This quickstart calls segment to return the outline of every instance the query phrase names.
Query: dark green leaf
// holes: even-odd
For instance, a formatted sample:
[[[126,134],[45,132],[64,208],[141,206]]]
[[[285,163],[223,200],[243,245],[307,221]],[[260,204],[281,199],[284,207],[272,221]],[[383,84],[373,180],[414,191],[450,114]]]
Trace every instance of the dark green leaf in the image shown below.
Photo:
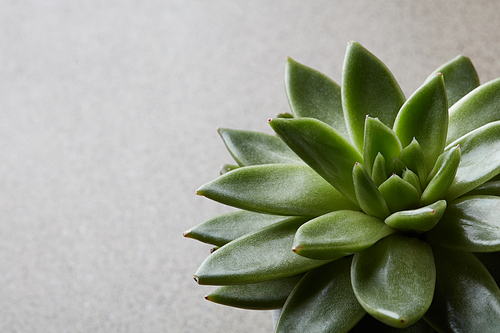
[[[491,122],[500,120],[500,78],[494,80],[482,85],[470,93],[465,97],[451,107],[449,111],[450,116],[447,143],[451,143],[466,134]]]
[[[471,132],[450,144],[446,149],[450,149],[455,146],[460,145],[461,157],[460,163],[455,178],[446,195],[446,199],[450,201],[466,193],[487,181],[497,175],[500,171],[500,154],[496,153],[500,150],[500,120],[483,126]]]
[[[467,193],[467,195],[491,195],[500,196],[500,180],[495,180],[497,181],[489,181],[479,186],[473,190]]]
[[[395,234],[383,239],[370,248],[355,254],[351,272],[353,290],[359,302],[370,315],[390,326],[402,328],[407,327],[419,320],[427,310],[431,303],[434,291],[435,275],[435,269],[432,251],[427,243],[416,238],[407,237]]]
[[[215,217],[197,225],[184,233],[184,236],[198,240],[207,243],[221,246],[233,240],[250,232],[255,231],[266,226],[282,221],[290,217],[284,216],[264,214],[242,210],[223,214]]]
[[[276,136],[258,132],[219,128],[218,131],[224,142],[227,148],[237,163],[242,166],[276,163],[303,163],[299,157],[280,139]]]
[[[473,65],[469,58],[460,55],[436,69],[429,77],[429,78],[438,73],[442,73],[444,78],[448,101],[448,106],[450,107],[471,91],[480,85],[479,78]]]
[[[350,275],[351,257],[341,259],[308,272],[291,294],[284,307],[275,332],[280,333],[329,332],[347,332],[364,316],[365,312],[356,299],[352,291]]]
[[[339,134],[348,140],[348,135],[343,113],[340,86],[323,74],[313,69],[303,65],[289,58],[287,64],[285,74],[285,86],[288,99],[293,114],[297,117],[308,117],[315,118],[333,127]]]
[[[281,215],[302,215],[317,216],[340,209],[348,209],[359,210],[356,206],[329,184],[308,166],[297,164],[270,164],[268,165],[251,166],[238,169],[225,174],[207,183],[198,189],[197,194],[202,195],[219,202],[242,209],[265,213]]]
[[[369,315],[365,315],[361,321],[348,333],[364,333],[371,332],[394,333],[432,333],[436,332],[433,328],[426,323],[423,319],[421,319],[415,323],[405,328],[396,328],[386,325]]]
[[[207,257],[194,275],[197,282],[203,285],[219,285],[242,284],[260,282],[287,277],[302,273],[327,263],[332,260],[316,260],[303,257],[292,252],[293,239],[296,231],[307,219],[294,217],[282,222],[277,223],[241,237],[225,245]]]
[[[489,253],[475,253],[475,255],[484,265],[488,270],[498,285],[500,284],[500,252],[493,252]]]
[[[357,162],[362,162],[363,158],[349,143],[333,129],[321,121],[311,118],[299,118],[295,119],[274,119],[270,121],[270,125],[286,144],[312,168],[340,192],[350,199],[353,203],[357,203],[355,195],[352,178],[352,167]]]
[[[392,128],[394,121],[399,110],[405,101],[405,96],[397,82],[387,67],[376,57],[358,43],[350,42],[347,49],[343,67],[342,88],[342,100],[345,118],[352,141],[358,150],[362,151],[363,147],[364,129],[364,120],[367,115],[375,118],[379,118],[382,123]]]
[[[389,227],[381,220],[375,217],[367,215],[361,212],[343,210],[330,213],[311,220],[303,225],[298,229],[293,242],[293,250],[298,254],[315,259],[330,259],[352,254],[362,250],[371,246],[379,240],[395,232],[395,230]]]
[[[498,333],[500,318],[500,290],[483,264],[471,253],[444,248],[432,247],[436,264],[437,274],[435,293],[432,304],[424,317],[427,322],[440,332],[467,332]]]
[[[432,230],[427,233],[427,240],[434,243],[451,248],[472,252],[491,252],[500,251],[500,197],[494,196],[476,195],[478,196],[465,196],[454,201],[450,204],[441,220]]]
[[[205,297],[207,300],[224,305],[246,309],[263,310],[278,309],[282,308],[289,295],[300,280],[304,274],[300,274],[285,278],[249,284],[223,286],[218,288]]]
[[[413,139],[417,140],[422,149],[427,172],[431,171],[437,158],[443,151],[446,144],[447,131],[448,127],[448,111],[445,86],[442,75],[436,75],[424,83],[404,104],[398,114],[394,124],[394,130],[401,141],[402,146],[405,147],[411,143]]]

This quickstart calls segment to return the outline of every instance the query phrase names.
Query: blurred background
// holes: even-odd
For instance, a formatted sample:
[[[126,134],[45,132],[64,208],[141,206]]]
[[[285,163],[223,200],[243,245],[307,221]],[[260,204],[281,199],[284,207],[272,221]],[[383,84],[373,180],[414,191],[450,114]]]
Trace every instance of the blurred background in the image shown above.
[[[195,195],[196,188],[217,176],[221,164],[233,162],[216,131],[217,126],[272,133],[266,119],[288,110],[283,81],[286,56],[321,71],[340,84],[343,58],[347,42],[357,40],[387,64],[408,97],[436,67],[461,53],[471,58],[483,83],[500,76],[500,2],[491,0],[395,1],[371,0],[337,1],[262,0],[244,1],[163,0],[71,1],[56,0],[32,1],[0,0],[0,332],[272,332],[270,312],[240,310],[209,303],[202,297],[214,288],[196,285],[191,276],[209,252],[210,246],[181,236],[184,230],[230,209]]]

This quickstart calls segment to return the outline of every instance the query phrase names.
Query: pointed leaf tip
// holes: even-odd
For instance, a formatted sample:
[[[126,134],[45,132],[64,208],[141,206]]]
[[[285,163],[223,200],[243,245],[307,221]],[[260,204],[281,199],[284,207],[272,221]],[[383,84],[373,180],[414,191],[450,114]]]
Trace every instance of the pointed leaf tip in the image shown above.
[[[183,237],[189,237],[191,233],[191,229],[186,230],[183,234]]]
[[[199,278],[195,275],[194,274],[193,278],[195,282],[199,284]]]

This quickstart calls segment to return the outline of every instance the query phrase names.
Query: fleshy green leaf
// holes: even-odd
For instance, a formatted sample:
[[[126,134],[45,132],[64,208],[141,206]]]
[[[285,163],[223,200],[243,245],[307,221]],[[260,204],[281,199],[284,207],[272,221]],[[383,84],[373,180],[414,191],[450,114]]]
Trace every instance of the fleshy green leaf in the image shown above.
[[[385,159],[382,154],[378,153],[376,157],[372,167],[372,174],[371,176],[373,181],[376,186],[380,186],[387,178],[385,162]]]
[[[400,211],[394,213],[385,219],[386,224],[391,227],[402,231],[425,232],[431,230],[439,221],[445,212],[447,205],[446,200],[440,200],[428,206],[422,207],[417,209]]]
[[[384,198],[390,211],[393,212],[414,207],[417,205],[420,197],[419,193],[415,187],[409,183],[405,181],[397,175],[393,175],[383,182],[379,187],[380,192]]]
[[[481,261],[488,270],[498,285],[500,285],[500,264],[499,266],[500,258],[500,252],[492,252],[490,253],[474,253],[477,258]]]
[[[434,291],[435,275],[435,269],[432,251],[429,245],[420,239],[407,237],[395,234],[383,239],[370,248],[355,254],[351,271],[353,290],[359,302],[369,314],[388,325],[401,328],[409,326],[419,320],[427,310],[431,303]]]
[[[467,195],[491,195],[500,196],[500,181],[496,180],[497,181],[489,181],[479,186],[473,190],[467,193]]]
[[[421,196],[420,201],[420,205],[428,205],[444,197],[446,193],[453,181],[459,165],[461,156],[459,147],[456,146],[440,155],[435,165],[428,178],[428,184]]]
[[[400,154],[402,147],[400,142],[397,136],[392,129],[383,124],[380,120],[368,117],[366,117],[365,124],[364,133],[363,156],[365,168],[370,175],[372,171],[372,166],[378,153],[381,153],[387,161],[391,161],[392,159]]]
[[[184,237],[192,238],[207,243],[221,246],[233,240],[250,232],[255,231],[266,226],[288,219],[289,217],[276,215],[262,214],[243,210],[234,212],[227,213],[217,216],[197,225],[184,233]]]
[[[350,270],[352,257],[347,257],[315,269],[307,273],[294,290],[287,301],[277,324],[276,333],[332,332],[346,332],[351,328],[364,316],[365,312],[356,299],[351,288]]]
[[[448,205],[446,212],[439,223],[430,231],[426,234],[428,241],[447,247],[470,252],[491,252],[500,251],[500,197],[494,196],[476,195],[478,196],[465,196],[456,200]]]
[[[362,162],[362,156],[345,139],[329,126],[318,120],[311,118],[299,118],[295,119],[274,119],[270,121],[270,125],[274,130],[293,151],[299,156],[312,168],[340,192],[350,199],[353,203],[357,203],[355,195],[352,178],[352,167],[357,162]]]
[[[308,166],[297,164],[268,164],[270,165],[249,166],[232,171],[217,178],[205,184],[198,189],[197,193],[224,204],[251,211],[281,215],[300,215],[317,216],[340,209],[348,209],[359,210],[356,206],[329,184]]]
[[[293,289],[305,274],[301,274],[285,278],[256,283],[239,285],[229,285],[220,287],[205,297],[208,300],[219,304],[246,309],[263,310],[277,309],[282,308]]]
[[[427,173],[424,156],[422,149],[417,140],[414,138],[411,143],[402,150],[399,157],[402,162],[419,177],[420,181],[421,188],[424,189],[427,184]]]
[[[364,120],[367,115],[375,118],[379,118],[381,122],[390,127],[392,127],[398,111],[405,101],[405,96],[399,85],[388,68],[380,60],[358,43],[350,42],[347,49],[343,67],[342,88],[342,102],[347,126],[351,139],[355,146],[361,152],[363,148],[364,128]]]
[[[407,168],[403,173],[402,179],[414,186],[419,193],[422,193],[419,177],[411,170]]]
[[[379,219],[360,212],[344,210],[323,215],[304,224],[298,229],[293,242],[293,251],[303,256],[315,259],[325,259],[336,258],[354,253],[362,250],[371,246],[379,240],[395,232],[395,230],[389,227]]]
[[[280,139],[275,136],[259,132],[219,128],[218,131],[224,142],[228,150],[239,165],[242,166],[276,163],[302,163],[301,159]]]
[[[331,261],[332,260],[316,260],[297,255],[291,251],[294,235],[299,226],[308,220],[307,219],[294,217],[282,222],[277,223],[241,237],[225,245],[206,258],[194,275],[197,282],[203,285],[221,285],[253,283],[282,278],[302,273]]]
[[[343,113],[341,98],[341,89],[339,85],[323,74],[315,70],[288,58],[285,73],[285,86],[287,95],[291,110],[296,117],[306,117],[315,118],[333,127],[339,134],[348,140],[348,135]]]
[[[387,176],[389,176],[392,174],[396,174],[400,176],[402,176],[403,173],[407,167],[405,163],[401,161],[398,157],[394,157],[390,162],[388,166],[387,167]]]
[[[353,169],[353,179],[355,192],[357,200],[362,210],[367,214],[383,219],[389,215],[390,213],[384,198],[378,188],[366,171],[362,164],[356,163]]]
[[[446,199],[450,201],[466,193],[487,181],[497,175],[500,171],[500,154],[496,153],[500,150],[500,121],[496,121],[483,126],[471,132],[455,141],[446,148],[450,149],[455,146],[460,145],[461,157],[460,163],[455,178],[446,195]]]
[[[438,74],[423,84],[404,104],[398,114],[394,124],[394,130],[401,141],[402,146],[405,147],[411,143],[414,138],[417,140],[421,147],[423,152],[427,172],[431,171],[439,155],[443,152],[446,142],[448,123],[448,112],[446,92],[442,75]]]
[[[500,78],[484,84],[475,89],[462,99],[451,107],[449,111],[449,125],[447,143],[451,143],[462,136],[491,122],[500,120]]]
[[[449,108],[464,96],[480,85],[479,78],[473,65],[469,58],[460,55],[436,69],[429,77],[430,78],[439,73],[443,74],[447,94],[448,104]]]
[[[238,165],[226,164],[225,164],[221,166],[220,171],[220,175],[222,175],[228,172],[236,169],[240,167]]]
[[[424,317],[427,322],[440,332],[469,332],[494,333],[498,332],[500,317],[500,290],[483,264],[471,253],[443,248],[433,247],[434,256],[436,264],[437,274],[435,293],[433,301],[428,311]]]

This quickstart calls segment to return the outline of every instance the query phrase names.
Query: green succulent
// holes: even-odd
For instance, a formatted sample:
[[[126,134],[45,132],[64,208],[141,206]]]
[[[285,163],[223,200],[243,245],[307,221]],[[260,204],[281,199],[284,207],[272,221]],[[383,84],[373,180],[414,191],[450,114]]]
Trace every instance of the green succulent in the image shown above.
[[[358,43],[352,41],[347,47],[341,86],[322,74],[291,59],[286,64],[285,85],[291,112],[268,121],[277,136],[243,130],[219,129],[219,133],[237,165],[223,165],[220,176],[199,188],[197,194],[239,209],[213,218],[187,231],[184,235],[217,246],[196,271],[195,279],[199,284],[222,286],[205,297],[212,302],[248,309],[282,309],[275,332],[366,332],[377,328],[387,333],[398,327],[403,332],[500,332],[500,189],[500,79],[480,85],[476,71],[468,58],[459,56],[440,67],[407,100],[392,74],[382,62]]]

